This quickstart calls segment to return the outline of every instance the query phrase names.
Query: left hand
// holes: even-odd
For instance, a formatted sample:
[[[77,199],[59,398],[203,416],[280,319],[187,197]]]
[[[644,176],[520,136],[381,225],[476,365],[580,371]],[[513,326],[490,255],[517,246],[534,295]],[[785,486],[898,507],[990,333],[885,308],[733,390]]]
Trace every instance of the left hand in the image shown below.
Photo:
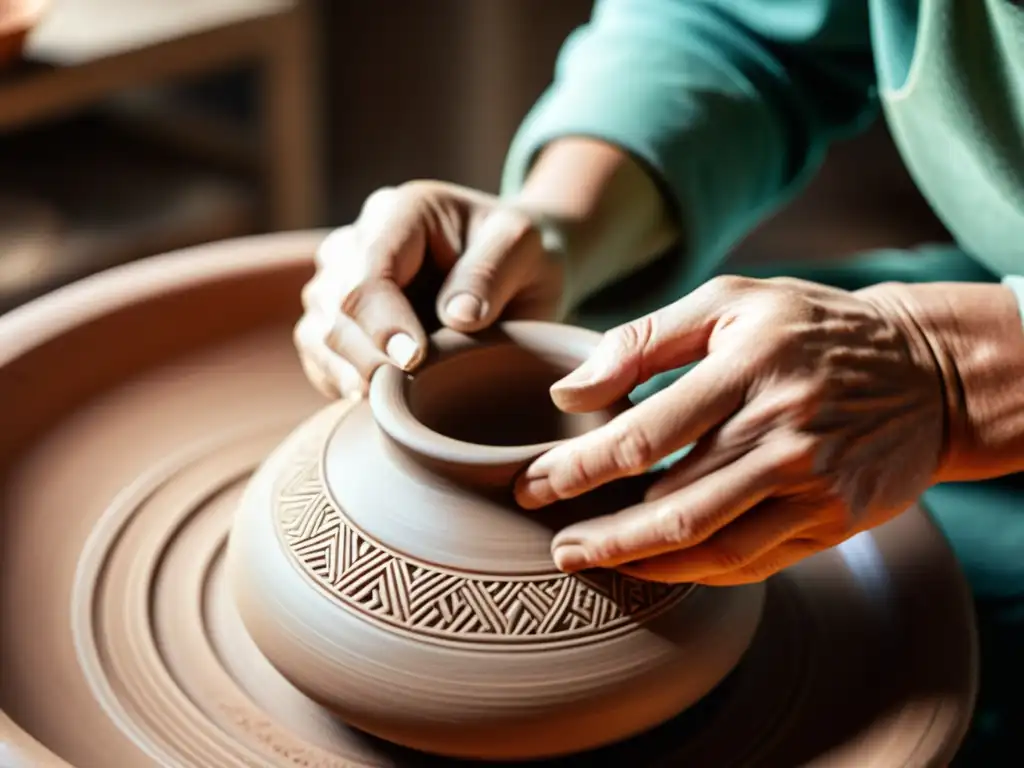
[[[522,507],[535,508],[578,495],[618,478],[643,474],[662,459],[693,443],[693,449],[650,488],[643,502],[615,514],[572,525],[555,536],[552,556],[563,571],[609,566],[649,580],[726,585],[760,581],[803,558],[833,546],[904,511],[935,480],[941,464],[947,425],[943,378],[930,346],[901,307],[899,291],[884,285],[853,293],[793,279],[758,280],[729,277],[715,279],[672,305],[608,332],[591,358],[551,389],[554,400],[566,412],[592,411],[610,405],[656,374],[701,360],[677,382],[598,429],[556,447],[536,460],[518,480],[515,494]]]

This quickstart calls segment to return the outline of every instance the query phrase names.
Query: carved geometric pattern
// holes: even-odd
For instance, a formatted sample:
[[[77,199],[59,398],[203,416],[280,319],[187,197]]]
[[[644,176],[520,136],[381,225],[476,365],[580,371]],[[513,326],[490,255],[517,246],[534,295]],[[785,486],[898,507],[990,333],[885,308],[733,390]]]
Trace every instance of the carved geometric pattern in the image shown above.
[[[319,455],[293,455],[289,469],[275,493],[277,526],[296,563],[332,597],[368,617],[396,629],[455,642],[516,644],[533,643],[589,642],[636,628],[639,622],[666,611],[693,590],[690,585],[667,585],[636,580],[610,570],[586,575],[482,575],[459,572],[410,559],[367,537],[353,526],[328,495],[321,471]]]

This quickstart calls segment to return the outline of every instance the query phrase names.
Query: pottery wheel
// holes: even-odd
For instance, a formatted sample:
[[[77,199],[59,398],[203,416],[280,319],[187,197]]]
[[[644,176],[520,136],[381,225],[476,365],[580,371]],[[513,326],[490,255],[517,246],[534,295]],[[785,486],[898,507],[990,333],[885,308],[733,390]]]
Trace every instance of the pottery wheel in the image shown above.
[[[321,235],[309,233],[223,243],[119,268],[46,297],[0,320],[0,484],[0,766],[72,765],[84,768],[119,766],[420,766],[462,764],[413,753],[363,735],[337,721],[293,688],[265,661],[247,636],[227,592],[222,561],[234,507],[249,476],[275,445],[323,404],[303,378],[290,341],[299,294]],[[962,736],[973,705],[976,657],[969,596],[950,552],[923,512],[914,509],[881,529],[812,559],[770,581],[764,619],[751,648],[737,670],[696,707],[649,733],[613,747],[541,765],[738,765],[920,766],[946,763]]]

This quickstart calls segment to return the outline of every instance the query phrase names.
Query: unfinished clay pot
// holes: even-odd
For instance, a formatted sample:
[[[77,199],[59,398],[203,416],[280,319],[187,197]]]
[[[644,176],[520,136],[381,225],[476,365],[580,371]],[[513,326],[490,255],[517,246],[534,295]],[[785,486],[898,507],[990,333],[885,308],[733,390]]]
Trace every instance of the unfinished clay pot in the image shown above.
[[[0,762],[6,768],[202,767],[449,768],[453,761],[400,747],[352,728],[295,687],[267,661],[242,623],[227,579],[224,544],[253,471],[290,455],[288,445],[317,445],[299,425],[342,431],[342,404],[316,415],[326,405],[304,378],[290,337],[301,310],[299,296],[324,233],[310,232],[228,241],[120,267],[53,293],[0,317]],[[754,638],[734,671],[699,702],[662,725],[624,741],[566,758],[532,763],[534,768],[694,766],[804,766],[897,768],[949,765],[972,715],[977,658],[969,592],[947,545],[925,512],[916,506],[888,524],[786,570],[766,583],[764,610]],[[278,542],[267,553],[290,558],[291,581],[310,616],[338,616],[337,600]],[[410,710],[406,698],[378,699],[373,704],[388,724]],[[477,700],[485,705],[506,692],[476,688]],[[463,665],[442,672],[467,682]],[[523,682],[544,686],[531,666]],[[400,633],[380,622],[381,638]],[[323,612],[312,610],[317,592]],[[296,492],[299,507],[310,496]]]
[[[641,500],[642,478],[534,513],[522,512],[511,498],[512,478],[534,458],[567,436],[583,433],[614,414],[567,415],[556,411],[548,387],[583,361],[600,338],[595,332],[547,323],[513,322],[473,338],[445,329],[434,336],[432,354],[413,377],[389,366],[373,375],[368,402],[329,408],[299,429],[262,466],[245,495],[231,539],[228,564],[237,606],[254,642],[287,679],[352,725],[396,743],[437,754],[506,760],[568,754],[627,738],[670,719],[703,697],[735,667],[755,634],[765,591],[761,584],[725,589],[646,583],[611,572],[559,574],[550,556],[552,534],[572,520],[614,511]]]

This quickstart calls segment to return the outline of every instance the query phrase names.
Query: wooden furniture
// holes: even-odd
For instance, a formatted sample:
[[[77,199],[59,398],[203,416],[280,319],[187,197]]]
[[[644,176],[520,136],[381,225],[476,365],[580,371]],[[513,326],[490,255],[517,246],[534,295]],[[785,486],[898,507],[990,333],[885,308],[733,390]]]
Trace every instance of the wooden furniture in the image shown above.
[[[0,310],[54,286],[118,262],[216,239],[262,231],[301,229],[322,223],[315,3],[298,0],[57,0],[27,41],[26,61],[0,74],[0,195],[51,207],[61,220],[62,235],[52,253],[33,270],[19,267],[22,280],[16,291],[0,289]],[[196,86],[238,72],[255,90],[255,107],[242,117],[183,96],[185,86]]]

